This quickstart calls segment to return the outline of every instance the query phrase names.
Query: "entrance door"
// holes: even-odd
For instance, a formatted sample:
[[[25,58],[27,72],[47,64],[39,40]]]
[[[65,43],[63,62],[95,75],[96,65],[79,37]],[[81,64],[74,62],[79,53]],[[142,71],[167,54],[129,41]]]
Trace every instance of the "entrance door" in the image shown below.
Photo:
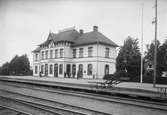
[[[79,78],[83,78],[83,64],[79,64]]]
[[[48,76],[48,64],[45,64],[45,76]]]
[[[58,77],[58,64],[54,64],[54,77]]]
[[[66,72],[69,79],[71,76],[71,66],[72,65],[68,64],[66,66]]]

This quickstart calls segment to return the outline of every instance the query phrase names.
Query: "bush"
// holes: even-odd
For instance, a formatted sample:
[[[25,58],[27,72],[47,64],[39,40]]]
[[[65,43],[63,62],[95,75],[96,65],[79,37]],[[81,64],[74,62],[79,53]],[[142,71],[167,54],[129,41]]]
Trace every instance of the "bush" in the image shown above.
[[[125,71],[117,71],[119,72],[115,72],[114,75],[115,77],[123,81],[130,81],[131,75],[129,74]]]
[[[114,76],[115,78],[114,74],[106,74],[105,76],[104,74],[103,80],[109,80],[113,79]]]

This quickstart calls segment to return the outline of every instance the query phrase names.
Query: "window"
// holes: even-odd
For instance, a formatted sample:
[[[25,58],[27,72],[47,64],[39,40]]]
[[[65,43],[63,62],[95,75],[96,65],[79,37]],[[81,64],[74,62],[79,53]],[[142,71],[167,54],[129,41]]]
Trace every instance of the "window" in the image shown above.
[[[76,58],[76,49],[73,49],[73,58]]]
[[[84,77],[83,76],[83,64],[79,64],[79,67],[77,75],[78,74],[77,76],[80,78]]]
[[[60,52],[60,58],[64,57],[63,56],[63,49],[61,47]]]
[[[44,58],[44,51],[42,51],[42,61]]]
[[[109,65],[107,63],[105,66],[105,75],[108,74],[109,74]]]
[[[53,50],[50,50],[50,57],[52,60],[53,56]]]
[[[93,50],[92,52],[93,47],[88,47],[88,57],[92,57],[92,54]]]
[[[45,51],[45,59],[48,59],[48,51]]]
[[[48,64],[45,64],[45,76],[48,76]]]
[[[63,64],[60,64],[59,67],[59,74],[63,74]]]
[[[79,56],[80,58],[83,57],[83,48],[79,48]]]
[[[87,71],[87,75],[92,75],[92,64],[88,64]]]
[[[35,61],[39,60],[38,59],[38,54],[35,54]]]
[[[35,66],[35,74],[39,73],[38,72],[38,66]]]
[[[72,73],[76,73],[76,65],[74,63],[72,66]]]
[[[106,48],[105,53],[105,57],[108,58],[109,58],[109,48]]]
[[[43,75],[44,69],[44,65],[41,65],[41,72]]]
[[[55,52],[55,58],[58,58],[58,49],[56,49]]]
[[[51,63],[50,68],[50,74],[53,74],[53,65]]]

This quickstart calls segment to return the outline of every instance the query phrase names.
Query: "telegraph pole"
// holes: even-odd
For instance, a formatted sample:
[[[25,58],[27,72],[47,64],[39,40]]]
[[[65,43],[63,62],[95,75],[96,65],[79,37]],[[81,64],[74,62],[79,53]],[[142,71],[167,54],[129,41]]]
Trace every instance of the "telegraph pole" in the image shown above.
[[[153,84],[154,89],[156,85],[156,78],[157,70],[156,72],[157,58],[157,0],[155,0],[155,42],[154,55],[154,71]]]
[[[142,10],[141,14],[142,12],[141,17],[141,70],[140,83],[143,83],[143,12],[144,4],[142,2]]]

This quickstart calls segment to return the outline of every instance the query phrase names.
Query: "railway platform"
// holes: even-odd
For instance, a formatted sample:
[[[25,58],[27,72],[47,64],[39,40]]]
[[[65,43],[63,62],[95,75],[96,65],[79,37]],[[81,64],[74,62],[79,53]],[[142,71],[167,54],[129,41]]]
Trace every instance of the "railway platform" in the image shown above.
[[[153,98],[158,98],[167,99],[167,95],[162,91],[161,91],[157,88],[153,88],[153,86],[152,84],[144,83],[125,82],[124,82],[122,82],[118,84],[113,88],[97,88],[99,89],[93,88],[91,87],[92,90],[101,90],[105,92],[109,92],[123,94],[127,94],[135,96],[141,96]],[[90,88],[90,86],[95,86],[96,85],[91,82],[101,82],[104,80],[98,79],[83,79],[65,78],[59,78],[43,77],[25,76],[0,76],[3,77],[16,79],[31,80],[44,82],[45,80],[48,84],[50,81],[53,85],[54,83],[67,84],[71,84],[75,85],[71,87],[81,87]],[[160,87],[167,88],[167,85],[158,85],[157,83],[156,87]]]

